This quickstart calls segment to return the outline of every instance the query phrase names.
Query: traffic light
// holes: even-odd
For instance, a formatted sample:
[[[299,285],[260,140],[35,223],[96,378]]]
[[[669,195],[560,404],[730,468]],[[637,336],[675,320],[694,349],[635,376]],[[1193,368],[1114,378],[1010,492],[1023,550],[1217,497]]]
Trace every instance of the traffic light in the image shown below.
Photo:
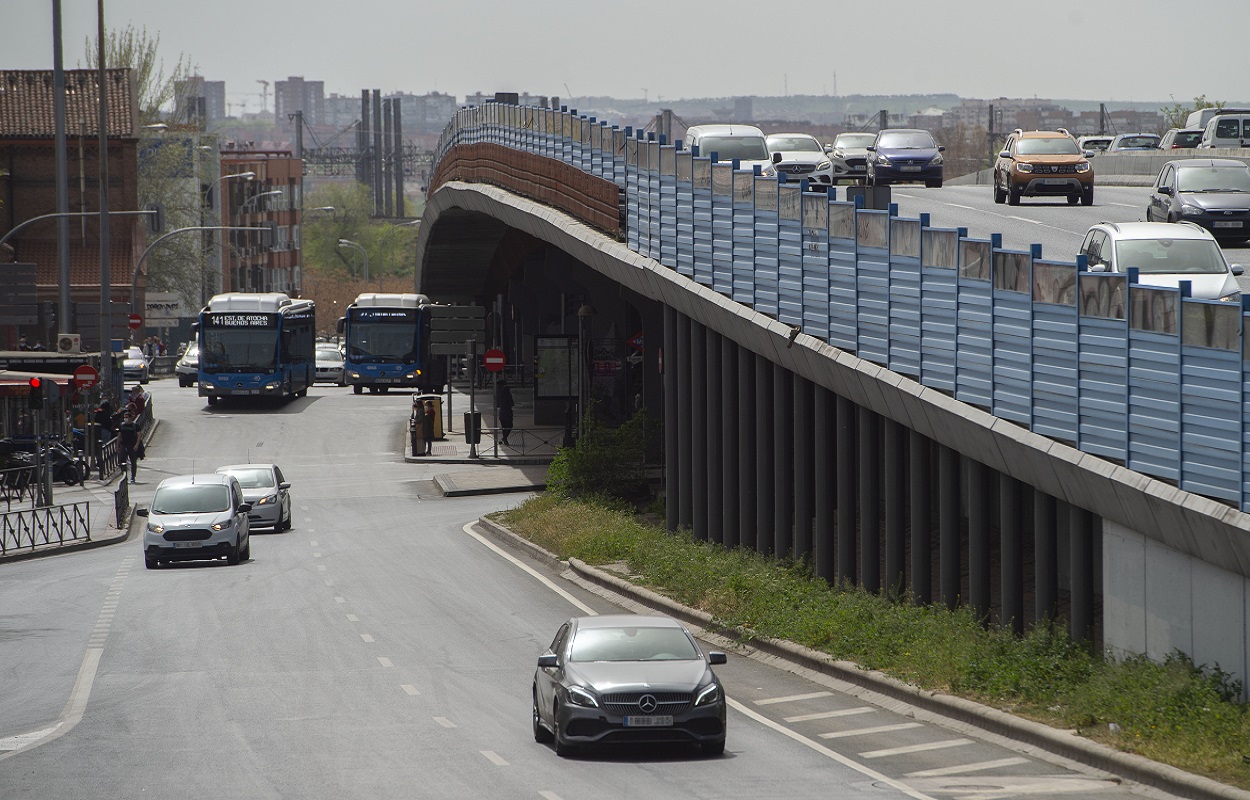
[[[29,408],[33,410],[42,410],[44,406],[44,389],[42,379],[37,377],[31,377],[28,382],[29,388],[28,400]]]
[[[71,376],[68,380],[67,385],[68,391],[71,396],[71,402],[76,404],[80,402],[79,387],[77,380]]]

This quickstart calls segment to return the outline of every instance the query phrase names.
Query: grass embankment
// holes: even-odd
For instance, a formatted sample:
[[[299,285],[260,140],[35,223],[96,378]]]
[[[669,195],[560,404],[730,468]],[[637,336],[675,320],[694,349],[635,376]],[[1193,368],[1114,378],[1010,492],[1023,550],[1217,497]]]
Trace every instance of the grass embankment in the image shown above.
[[[634,513],[601,503],[569,500],[549,493],[502,514],[500,521],[512,530],[564,558],[576,558],[593,565],[627,562],[634,581],[714,616],[722,624],[754,635],[789,640],[884,673],[918,686],[963,697],[1088,736],[1103,743],[1250,790],[1250,720],[1245,706],[1235,702],[1240,690],[1221,672],[1197,668],[1180,653],[1161,665],[1140,658],[1121,663],[1102,659],[1069,642],[1064,631],[1038,627],[1021,639],[1004,630],[983,628],[966,609],[951,612],[943,607],[919,607],[854,590],[835,590],[801,564],[780,562],[745,550],[729,551],[643,523]]]

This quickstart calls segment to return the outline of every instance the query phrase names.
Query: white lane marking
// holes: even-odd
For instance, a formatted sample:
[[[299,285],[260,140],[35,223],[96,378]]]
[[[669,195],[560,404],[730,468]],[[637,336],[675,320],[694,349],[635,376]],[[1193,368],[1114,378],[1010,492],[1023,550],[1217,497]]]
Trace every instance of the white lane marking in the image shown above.
[[[972,744],[972,740],[963,738],[906,746],[863,752],[859,754],[861,758],[869,759],[900,755],[944,749]]]
[[[1104,205],[1109,205],[1121,207],[1136,209],[1140,207],[1138,205],[1121,203],[1115,202],[1109,203],[1104,203]]]
[[[327,587],[331,587],[335,585],[333,579],[326,578],[325,580],[324,578],[324,583]]]
[[[401,685],[401,689],[410,696],[418,696],[420,693],[416,687],[408,684],[403,684],[405,685]]]
[[[343,604],[346,603],[346,599],[344,597],[340,596],[335,596],[334,601],[339,604]]]
[[[970,206],[952,203],[945,203],[942,205],[946,205],[950,207],[973,211],[979,210]]]
[[[445,717],[437,716],[433,718],[436,723],[445,728],[456,728],[457,726],[452,721]]]
[[[360,634],[362,640],[367,643],[372,643],[375,641],[373,636],[369,634]]]
[[[824,719],[857,715],[868,713],[874,713],[877,709],[869,707],[859,707],[856,708],[814,713],[788,717],[784,717],[784,721],[788,723],[803,722]]]
[[[944,767],[907,773],[904,777],[940,777],[970,773],[1005,767],[1015,766],[1029,763],[1028,759],[1017,757],[1006,758],[972,764]]]
[[[385,668],[392,668],[394,665],[392,661],[388,658],[384,657],[378,657],[377,659],[381,666]]]
[[[584,613],[591,616],[598,615],[595,611],[564,590],[557,586],[550,580],[500,548],[479,534],[472,530],[473,522],[462,526],[463,531],[500,556],[526,572],[569,602]]]
[[[821,739],[831,739],[846,738],[863,735],[870,735],[893,732],[922,727],[921,723],[902,723],[864,728],[818,734]]]
[[[483,756],[497,766],[507,766],[508,762],[496,753],[488,750],[480,751]]]
[[[760,706],[827,697],[832,696],[832,692],[826,691],[820,691],[811,693],[771,698],[754,701],[756,705]]]
[[[1041,225],[1046,224],[1041,221],[1014,215],[1006,215],[1006,218],[1037,225]]]
[[[539,796],[547,800],[563,800],[560,796],[553,792],[544,790],[544,791],[539,792]]]
[[[358,622],[359,620],[358,616],[354,614],[346,614],[346,619],[350,622]]]
[[[323,572],[327,570],[327,566],[323,565],[318,565],[317,570]]]
[[[318,542],[314,541],[311,541],[309,546],[316,547],[318,546]]]
[[[875,781],[883,783],[894,788],[915,800],[937,800],[932,797],[855,761],[768,718],[730,697],[725,700],[731,707],[755,721],[857,772]]]
[[[26,745],[39,740],[55,732],[59,724],[45,729],[24,734],[15,735],[4,739],[0,739],[0,752],[5,752],[18,749]]]
[[[313,555],[314,558],[322,558],[322,553],[316,551]]]

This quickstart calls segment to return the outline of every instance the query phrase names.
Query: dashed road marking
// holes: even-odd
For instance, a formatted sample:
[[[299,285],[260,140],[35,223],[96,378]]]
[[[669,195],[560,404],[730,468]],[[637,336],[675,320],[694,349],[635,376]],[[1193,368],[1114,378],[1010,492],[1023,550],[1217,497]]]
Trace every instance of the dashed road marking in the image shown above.
[[[392,668],[394,665],[390,659],[386,657],[378,657],[377,659],[382,667],[387,668]]]
[[[832,692],[826,691],[825,691],[765,699],[753,701],[760,706],[814,699],[832,696]]]
[[[405,684],[401,685],[401,689],[410,696],[416,696],[421,695],[419,691],[414,685]]]
[[[539,796],[547,800],[563,800],[560,796],[553,792],[544,790],[539,792]]]
[[[360,634],[362,640],[367,643],[372,643],[375,641],[373,636],[369,634]]]
[[[788,717],[783,718],[785,722],[790,723],[800,722],[857,715],[868,713],[874,713],[878,710],[870,707],[859,707],[855,708],[814,713]]]
[[[863,735],[870,735],[893,732],[923,727],[921,723],[910,722],[856,729],[817,734],[823,739],[833,739],[846,738]]]
[[[493,751],[480,751],[483,756],[497,766],[507,766],[508,762],[496,753]]]
[[[343,604],[346,603],[346,599],[344,597],[340,596],[335,596],[334,601],[339,604]]]
[[[454,722],[445,717],[437,716],[432,718],[436,723],[445,728],[455,728],[457,727]]]
[[[892,748],[863,752],[859,754],[861,758],[870,759],[898,755],[903,755],[962,746],[974,743],[971,739],[961,738]]]
[[[346,614],[346,619],[350,622],[358,622],[359,620],[358,616],[354,614]]]
[[[1001,759],[964,765],[960,765],[938,768],[907,773],[905,777],[913,778],[918,777],[939,777],[964,774],[1005,767],[1016,766],[1029,763],[1028,759],[1016,757]]]

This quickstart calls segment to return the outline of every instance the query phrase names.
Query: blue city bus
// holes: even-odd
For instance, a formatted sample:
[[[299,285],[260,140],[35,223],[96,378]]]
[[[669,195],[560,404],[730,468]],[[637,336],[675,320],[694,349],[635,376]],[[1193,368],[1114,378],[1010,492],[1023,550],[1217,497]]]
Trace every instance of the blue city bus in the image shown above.
[[[433,358],[430,352],[430,300],[423,294],[363,293],[347,308],[345,316],[339,320],[339,331],[344,337],[345,349],[344,382],[352,387],[354,394],[361,394],[366,386],[372,392],[385,392],[393,387],[416,388],[420,393],[437,392],[443,387],[446,377],[445,360]]]
[[[287,399],[305,395],[315,376],[315,306],[311,300],[293,299],[283,293],[228,293],[216,295],[200,312],[197,335],[200,351],[199,360],[198,393],[212,406],[222,397],[262,397]]]

